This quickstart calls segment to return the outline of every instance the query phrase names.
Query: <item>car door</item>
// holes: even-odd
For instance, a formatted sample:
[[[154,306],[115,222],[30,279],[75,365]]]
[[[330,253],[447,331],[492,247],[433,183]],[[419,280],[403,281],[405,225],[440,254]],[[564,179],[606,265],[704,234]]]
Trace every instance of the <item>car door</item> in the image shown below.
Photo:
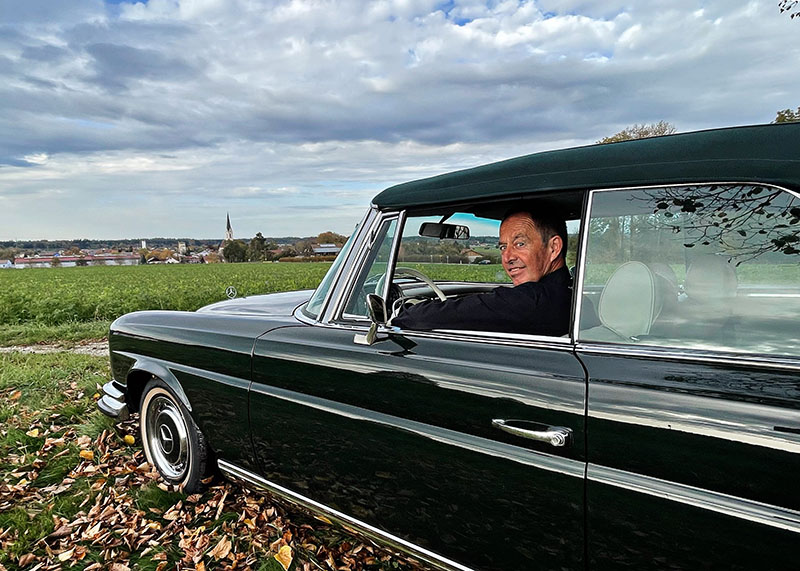
[[[800,524],[800,499],[795,481],[800,470],[800,332],[800,277],[796,239],[799,200],[793,193],[769,187],[728,184],[593,192],[587,227],[586,265],[581,275],[584,297],[593,299],[602,325],[580,327],[578,353],[589,374],[588,415],[587,551],[589,568],[674,569],[796,569]]]
[[[265,479],[382,531],[382,538],[398,538],[424,549],[428,563],[478,569],[584,568],[585,374],[567,338],[543,338],[485,333],[382,330],[372,346],[354,342],[366,332],[367,322],[346,313],[334,321],[274,330],[256,342],[250,410],[254,447]],[[370,269],[352,280],[353,295],[381,283]],[[392,221],[383,220],[372,234],[378,242],[393,238]],[[531,435],[567,433],[570,437],[556,444],[529,439]],[[384,264],[379,255],[368,262],[370,268]],[[381,251],[378,243],[370,251]]]

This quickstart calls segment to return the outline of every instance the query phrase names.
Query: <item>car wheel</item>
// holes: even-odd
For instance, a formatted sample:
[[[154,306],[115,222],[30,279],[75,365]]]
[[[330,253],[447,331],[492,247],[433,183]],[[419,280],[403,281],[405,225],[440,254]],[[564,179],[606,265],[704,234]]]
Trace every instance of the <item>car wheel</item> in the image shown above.
[[[159,379],[153,379],[145,386],[140,403],[140,431],[146,459],[168,483],[180,486],[187,493],[198,491],[202,486],[201,480],[205,477],[208,455],[204,437],[198,429],[185,406],[178,399],[166,383]]]

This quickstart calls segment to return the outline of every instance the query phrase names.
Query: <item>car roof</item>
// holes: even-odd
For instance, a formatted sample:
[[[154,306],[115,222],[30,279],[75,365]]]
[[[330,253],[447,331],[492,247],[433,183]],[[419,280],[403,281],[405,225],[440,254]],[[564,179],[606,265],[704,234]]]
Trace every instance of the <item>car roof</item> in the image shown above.
[[[474,200],[551,194],[559,191],[669,184],[727,182],[774,184],[800,191],[800,123],[782,123],[708,130],[606,144],[600,144],[538,153],[392,186],[378,194],[372,203],[382,211]]]

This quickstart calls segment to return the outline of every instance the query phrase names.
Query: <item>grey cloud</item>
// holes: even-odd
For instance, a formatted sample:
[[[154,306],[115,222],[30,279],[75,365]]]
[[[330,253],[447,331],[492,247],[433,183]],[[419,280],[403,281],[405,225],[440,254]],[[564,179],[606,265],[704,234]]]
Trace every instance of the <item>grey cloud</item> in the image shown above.
[[[94,60],[93,66],[96,80],[102,87],[114,90],[120,90],[128,88],[132,81],[143,79],[172,83],[190,78],[196,73],[193,67],[179,57],[169,57],[154,49],[142,49],[121,45],[105,43],[86,45],[86,51]]]
[[[27,46],[22,50],[21,57],[28,60],[51,63],[57,62],[66,58],[70,55],[69,51],[63,48],[49,44],[34,46]]]
[[[633,123],[669,120],[681,130],[772,120],[775,110],[799,105],[800,77],[785,70],[800,54],[797,23],[779,15],[769,0],[734,5],[720,0],[657,0],[649,3],[539,0],[535,2],[338,1],[155,3],[107,7],[98,2],[81,3],[35,0],[30,9],[9,1],[1,6],[10,13],[0,32],[0,164],[14,165],[0,169],[0,197],[6,187],[34,189],[44,181],[4,183],[15,171],[56,174],[24,158],[45,153],[55,165],[61,156],[90,165],[103,165],[107,155],[137,157],[143,171],[119,176],[64,175],[61,187],[72,192],[106,192],[120,200],[132,193],[169,194],[174,199],[184,193],[202,200],[239,188],[298,188],[291,200],[301,201],[335,187],[367,198],[382,185],[545,148],[591,142]],[[273,195],[280,204],[288,204],[289,196]],[[236,200],[246,204],[246,192]]]

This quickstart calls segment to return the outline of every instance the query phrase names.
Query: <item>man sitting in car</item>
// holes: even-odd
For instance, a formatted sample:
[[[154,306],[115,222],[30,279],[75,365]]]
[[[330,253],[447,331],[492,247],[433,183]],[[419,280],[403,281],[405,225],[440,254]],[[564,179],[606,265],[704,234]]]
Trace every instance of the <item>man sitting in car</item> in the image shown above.
[[[445,301],[431,300],[404,307],[389,323],[404,329],[430,330],[435,329],[460,329],[520,333],[551,336],[561,336],[568,332],[572,293],[571,286],[572,280],[566,266],[567,229],[565,221],[526,211],[516,211],[504,217],[500,227],[499,238],[503,266],[514,287],[498,287],[490,292],[470,295]]]

